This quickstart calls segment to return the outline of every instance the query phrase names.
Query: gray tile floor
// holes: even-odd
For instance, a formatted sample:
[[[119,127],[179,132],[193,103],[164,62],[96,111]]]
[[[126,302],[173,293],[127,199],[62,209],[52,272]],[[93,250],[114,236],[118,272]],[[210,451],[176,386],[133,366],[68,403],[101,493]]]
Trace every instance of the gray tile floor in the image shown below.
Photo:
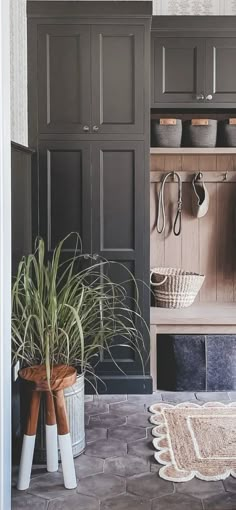
[[[153,458],[152,440],[148,409],[150,404],[160,401],[175,403],[187,401],[193,401],[201,403],[214,400],[225,402],[236,399],[236,393],[187,393],[157,392],[152,395],[111,395],[96,397],[86,397],[85,411],[86,415],[86,431],[87,445],[85,453],[75,460],[76,471],[78,478],[78,486],[76,490],[69,491],[64,488],[61,470],[54,474],[47,474],[44,466],[34,466],[30,487],[26,492],[20,493],[15,489],[15,472],[13,477],[12,510],[174,510],[236,510],[236,479],[230,478],[224,481],[206,482],[195,479],[185,483],[174,483],[165,481],[159,478],[158,474],[159,466]]]

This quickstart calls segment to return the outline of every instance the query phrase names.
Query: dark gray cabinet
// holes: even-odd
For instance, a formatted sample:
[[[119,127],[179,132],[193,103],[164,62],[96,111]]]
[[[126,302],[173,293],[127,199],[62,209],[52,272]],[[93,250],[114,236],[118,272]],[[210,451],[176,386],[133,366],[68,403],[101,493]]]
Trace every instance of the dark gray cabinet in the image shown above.
[[[28,8],[29,143],[37,145],[39,154],[35,175],[35,186],[38,190],[38,220],[34,224],[34,238],[38,233],[46,240],[49,257],[59,241],[72,231],[79,232],[83,245],[83,253],[92,255],[94,260],[107,259],[106,270],[113,281],[125,286],[127,293],[127,304],[134,308],[138,287],[140,312],[148,326],[150,313],[148,288],[149,272],[149,164],[150,142],[149,138],[150,96],[150,31],[152,3],[148,1],[132,2],[95,1],[85,2],[45,2],[28,0]],[[124,338],[114,337],[113,358],[124,372],[118,370],[116,363],[102,353],[96,371],[107,386],[98,384],[100,392],[123,393],[149,393],[152,388],[148,359],[149,347],[149,332],[140,321],[136,326],[142,329],[144,343],[140,350],[145,364],[145,370],[138,356]],[[64,260],[73,253],[73,245],[69,240],[63,252]],[[137,279],[137,285],[132,279],[131,274]],[[90,260],[84,259],[83,263],[88,264]]]
[[[49,254],[53,251],[58,242],[71,232],[78,232],[82,238],[83,250],[86,253],[91,253],[92,249],[91,244],[91,186],[90,163],[90,146],[88,142],[49,141],[40,143],[39,153],[39,233],[46,242],[47,250]],[[65,246],[66,253],[73,253],[75,244],[72,238]]]
[[[172,104],[185,103],[195,103],[202,100],[199,98],[204,95],[205,83],[204,79],[205,63],[205,45],[203,39],[173,37],[165,38],[153,36],[152,41],[152,106],[162,103],[169,104],[170,108]]]
[[[92,131],[109,134],[114,133],[120,134],[129,133],[143,133],[144,127],[144,82],[145,78],[144,71],[144,26],[120,25],[108,24],[110,25],[96,25],[92,27],[91,49],[92,67],[92,93],[91,98],[92,104]]]
[[[86,126],[90,127],[90,85],[91,81],[90,68],[90,28],[85,25],[52,25],[39,25],[38,30],[38,97],[39,133],[83,133]]]
[[[192,108],[196,109],[235,108],[236,96],[236,18],[228,16],[223,17],[213,16],[197,17],[185,16],[177,17],[154,17],[152,25],[151,45],[152,49],[151,58],[151,108]]]
[[[47,250],[49,255],[60,240],[72,231],[79,232],[83,243],[83,252],[93,255],[94,260],[108,260],[110,265],[105,264],[104,270],[114,282],[124,285],[127,292],[127,303],[132,309],[136,309],[137,289],[131,275],[139,282],[146,280],[146,267],[145,263],[147,247],[144,242],[145,216],[140,205],[140,198],[145,203],[145,184],[146,178],[144,172],[145,158],[144,143],[129,141],[81,142],[64,142],[53,141],[40,144],[39,159],[39,196],[40,222],[39,233],[47,242]],[[123,343],[123,347],[113,347],[113,355],[121,368],[127,374],[137,374],[143,370],[139,357],[130,346],[124,346],[124,339],[116,336],[114,345]],[[109,357],[101,352],[101,360],[96,372],[105,375],[115,371],[118,378],[121,374]],[[139,305],[144,318],[148,323],[149,315],[149,307],[143,283],[138,283],[139,293]],[[74,246],[73,238],[65,245],[64,257],[73,252]]]
[[[205,90],[207,95],[212,95],[212,101],[215,103],[235,103],[236,107],[236,37],[229,37],[225,38],[210,38],[206,40],[206,86]]]
[[[97,134],[104,133],[108,134],[137,133],[143,133],[144,129],[144,27],[140,26],[109,24],[91,26],[87,25],[49,25],[39,26],[38,39],[38,67],[40,71],[38,75],[39,129],[41,133],[88,133]]]

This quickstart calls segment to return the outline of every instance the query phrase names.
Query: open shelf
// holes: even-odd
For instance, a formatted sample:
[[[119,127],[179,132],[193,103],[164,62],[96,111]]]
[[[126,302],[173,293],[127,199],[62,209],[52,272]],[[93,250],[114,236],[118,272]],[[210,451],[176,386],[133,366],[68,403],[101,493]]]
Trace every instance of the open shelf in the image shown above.
[[[154,147],[150,148],[150,154],[215,154],[213,155],[222,154],[235,154],[236,156],[236,147],[229,147],[201,148],[184,147],[176,148],[165,148]]]
[[[211,333],[236,333],[236,303],[217,302],[211,303],[203,302],[205,303],[197,303],[187,308],[171,309],[155,307],[151,307],[150,314],[150,324],[156,326],[157,332],[162,333],[175,333],[179,334],[190,333],[200,333],[204,334]]]

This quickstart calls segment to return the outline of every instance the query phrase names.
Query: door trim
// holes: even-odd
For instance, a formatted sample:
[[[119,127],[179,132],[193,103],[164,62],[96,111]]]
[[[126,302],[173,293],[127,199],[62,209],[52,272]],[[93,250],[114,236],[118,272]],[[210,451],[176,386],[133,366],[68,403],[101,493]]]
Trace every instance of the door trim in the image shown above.
[[[10,152],[11,148],[10,139],[10,21],[9,0],[0,3],[0,31],[1,35],[0,52],[0,109],[3,113],[0,117],[0,224],[0,411],[0,510],[6,510],[11,508],[11,156]]]

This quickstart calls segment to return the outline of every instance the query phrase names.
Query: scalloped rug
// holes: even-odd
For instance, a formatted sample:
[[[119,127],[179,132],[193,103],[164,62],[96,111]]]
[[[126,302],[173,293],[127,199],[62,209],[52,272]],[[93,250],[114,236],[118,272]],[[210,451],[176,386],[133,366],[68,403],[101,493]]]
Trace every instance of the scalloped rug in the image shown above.
[[[216,402],[201,405],[190,403],[179,404],[175,406],[165,403],[152,405],[149,409],[153,414],[150,418],[150,422],[155,425],[152,431],[154,437],[153,444],[157,451],[154,455],[157,462],[163,465],[159,471],[159,476],[167,481],[182,482],[188,481],[195,477],[207,481],[223,480],[231,475],[236,478],[236,402],[226,405]]]

